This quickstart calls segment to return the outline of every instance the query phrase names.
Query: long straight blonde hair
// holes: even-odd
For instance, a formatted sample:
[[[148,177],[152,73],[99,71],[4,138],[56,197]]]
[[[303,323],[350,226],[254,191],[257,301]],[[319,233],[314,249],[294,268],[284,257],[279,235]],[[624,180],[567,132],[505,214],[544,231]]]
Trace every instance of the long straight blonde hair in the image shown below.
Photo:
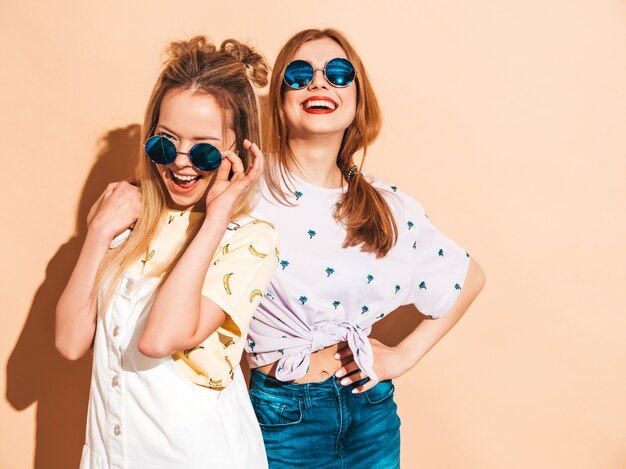
[[[250,154],[243,146],[244,137],[256,143],[260,141],[258,98],[252,86],[263,87],[268,81],[269,66],[266,61],[257,51],[240,42],[232,39],[224,40],[219,49],[204,36],[196,36],[187,41],[171,42],[166,50],[167,56],[163,69],[154,87],[147,106],[142,132],[144,142],[153,135],[159,120],[161,103],[166,93],[175,89],[190,90],[211,95],[217,102],[223,113],[226,130],[232,130],[236,137],[235,151],[241,158],[246,170],[251,160]],[[130,265],[146,255],[150,245],[157,233],[167,208],[167,191],[155,165],[146,155],[142,146],[138,152],[135,170],[135,178],[139,186],[142,203],[141,213],[129,237],[120,247],[110,250],[101,265],[97,275],[95,293],[106,282],[110,282],[104,306],[105,311],[123,275]],[[255,185],[239,201],[233,212],[233,219],[248,212],[258,189]],[[187,239],[182,248],[170,261],[160,267],[154,275],[167,274],[199,229],[199,224],[187,234]]]
[[[288,167],[295,157],[289,146],[289,130],[283,109],[283,98],[286,88],[283,83],[283,76],[286,68],[302,45],[307,42],[326,38],[336,42],[343,50],[356,69],[355,85],[357,93],[356,112],[354,120],[345,131],[337,158],[337,165],[349,186],[339,201],[333,216],[347,229],[343,247],[361,246],[362,251],[374,253],[378,257],[384,257],[396,243],[398,234],[397,223],[389,206],[382,193],[372,186],[361,174],[368,147],[378,135],[382,124],[382,120],[378,102],[361,59],[344,34],[334,29],[306,29],[292,36],[281,49],[275,62],[269,90],[269,103],[271,114],[268,124],[265,144],[268,156],[268,163],[266,167],[266,177],[269,191],[277,201],[290,206],[288,199],[281,186],[281,182],[290,188]],[[349,182],[347,177],[355,163],[354,158],[358,151],[362,151],[361,165]]]

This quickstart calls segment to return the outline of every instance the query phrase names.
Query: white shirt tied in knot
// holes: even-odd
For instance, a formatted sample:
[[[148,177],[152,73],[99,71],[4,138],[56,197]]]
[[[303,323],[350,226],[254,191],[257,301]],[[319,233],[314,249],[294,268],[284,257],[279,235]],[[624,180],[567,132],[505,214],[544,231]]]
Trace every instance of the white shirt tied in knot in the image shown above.
[[[339,342],[346,341],[353,354],[354,361],[360,369],[372,380],[377,381],[377,376],[373,369],[373,353],[368,334],[371,326],[364,330],[357,324],[345,320],[339,322],[329,323],[310,331],[310,342],[301,344],[297,349],[290,348],[290,354],[282,357],[278,362],[276,377],[282,381],[290,381],[303,377],[308,372],[311,353],[333,345]]]

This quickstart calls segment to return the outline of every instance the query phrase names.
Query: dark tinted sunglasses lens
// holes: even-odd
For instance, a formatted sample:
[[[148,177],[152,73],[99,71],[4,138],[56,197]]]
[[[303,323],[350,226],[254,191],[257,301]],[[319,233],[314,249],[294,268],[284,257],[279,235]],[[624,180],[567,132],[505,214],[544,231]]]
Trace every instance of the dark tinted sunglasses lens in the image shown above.
[[[167,165],[173,163],[176,158],[177,151],[175,145],[165,137],[161,136],[153,136],[147,140],[144,147],[147,155],[152,161],[158,164]]]
[[[202,171],[212,171],[216,169],[220,166],[222,159],[221,152],[211,144],[201,143],[193,146],[190,152],[190,160],[195,167]]]
[[[355,75],[355,69],[351,62],[346,59],[340,58],[335,58],[328,62],[325,68],[325,75],[328,81],[335,86],[342,87],[350,85],[354,81]]]
[[[312,81],[314,74],[313,67],[308,62],[301,60],[297,60],[290,63],[287,67],[284,74],[284,82],[290,87],[296,89],[307,86]]]

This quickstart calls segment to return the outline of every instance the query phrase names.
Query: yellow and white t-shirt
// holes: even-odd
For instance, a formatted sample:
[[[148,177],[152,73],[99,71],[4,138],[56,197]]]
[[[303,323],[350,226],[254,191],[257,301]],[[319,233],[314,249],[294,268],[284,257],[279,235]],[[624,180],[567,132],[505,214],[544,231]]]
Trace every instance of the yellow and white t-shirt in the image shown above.
[[[214,254],[202,288],[202,295],[212,300],[226,313],[226,321],[217,331],[195,347],[177,353],[172,357],[180,371],[195,384],[216,389],[226,388],[232,381],[234,370],[240,361],[248,328],[252,315],[261,299],[278,263],[277,232],[269,222],[249,215],[230,224],[219,246]],[[169,211],[160,231],[149,247],[145,256],[131,267],[131,272],[148,278],[182,249],[188,236],[202,222],[203,212]]]

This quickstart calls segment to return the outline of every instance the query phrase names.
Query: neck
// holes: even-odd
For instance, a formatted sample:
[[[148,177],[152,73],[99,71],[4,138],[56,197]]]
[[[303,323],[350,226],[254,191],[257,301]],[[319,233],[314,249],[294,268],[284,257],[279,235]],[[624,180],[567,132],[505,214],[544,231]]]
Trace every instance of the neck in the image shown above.
[[[289,139],[289,145],[296,160],[288,166],[288,170],[303,180],[315,185],[327,188],[338,188],[342,186],[343,181],[341,172],[337,165],[337,157],[341,144],[343,133],[336,136],[323,135],[312,137],[308,136],[306,139],[294,137]]]

